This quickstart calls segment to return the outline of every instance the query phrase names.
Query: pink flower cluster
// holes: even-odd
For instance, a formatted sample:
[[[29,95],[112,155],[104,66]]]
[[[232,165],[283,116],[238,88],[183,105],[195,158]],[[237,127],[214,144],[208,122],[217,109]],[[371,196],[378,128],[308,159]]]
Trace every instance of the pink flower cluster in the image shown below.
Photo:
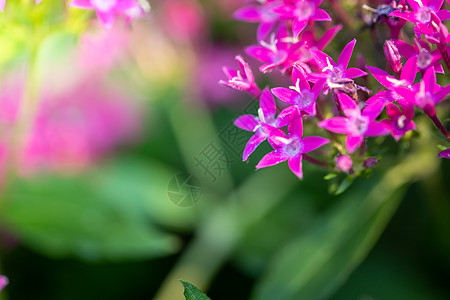
[[[246,115],[237,118],[235,126],[254,133],[244,149],[243,160],[247,160],[259,144],[267,140],[274,150],[261,159],[256,168],[271,166],[287,160],[293,173],[302,179],[302,159],[327,167],[334,165],[335,170],[351,174],[356,170],[373,167],[378,160],[368,155],[367,138],[390,135],[398,142],[409,131],[417,129],[414,120],[415,110],[426,114],[450,142],[450,135],[437,117],[435,106],[445,99],[450,92],[450,86],[442,86],[436,83],[436,73],[444,73],[443,62],[450,71],[449,48],[447,44],[450,40],[447,27],[441,22],[450,18],[450,11],[441,9],[443,0],[408,0],[408,4],[403,0],[381,5],[375,10],[378,18],[384,18],[391,30],[391,40],[385,41],[384,54],[392,69],[387,71],[374,67],[361,65],[364,70],[348,65],[356,45],[356,38],[349,42],[342,50],[336,61],[323,51],[340,30],[342,25],[329,26],[318,39],[320,26],[316,21],[331,21],[331,17],[321,6],[323,0],[265,0],[257,1],[238,10],[234,15],[239,20],[258,23],[257,44],[246,48],[246,53],[262,63],[259,69],[262,73],[277,70],[288,77],[291,84],[287,87],[265,88],[262,92],[256,83],[251,69],[241,56],[236,57],[242,70],[223,69],[229,80],[220,81],[224,85],[245,92],[259,100],[260,106],[258,116]],[[366,79],[358,81],[367,83],[368,70],[385,89],[367,98],[370,93],[369,87],[359,85],[355,82],[356,78]],[[415,37],[412,42],[398,39],[399,33],[408,21],[414,24]],[[307,123],[316,127],[322,135],[328,135],[328,139],[318,136],[303,137],[303,124]],[[323,159],[313,158],[308,153],[328,143],[335,147],[335,151],[322,151]],[[449,149],[439,154],[440,157],[449,157]],[[278,107],[273,96],[280,100]],[[355,161],[359,162],[361,166],[355,166]]]

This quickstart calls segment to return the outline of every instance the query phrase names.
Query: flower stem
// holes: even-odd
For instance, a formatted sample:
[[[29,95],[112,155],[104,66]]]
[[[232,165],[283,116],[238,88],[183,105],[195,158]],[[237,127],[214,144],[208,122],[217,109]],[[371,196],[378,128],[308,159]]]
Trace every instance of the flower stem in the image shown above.
[[[312,157],[306,154],[302,154],[303,158],[307,161],[313,164],[323,167],[328,168],[329,166],[330,165],[326,162]]]
[[[450,134],[443,125],[439,119],[436,114],[432,115],[427,114],[436,126],[446,138],[446,139],[450,141]]]

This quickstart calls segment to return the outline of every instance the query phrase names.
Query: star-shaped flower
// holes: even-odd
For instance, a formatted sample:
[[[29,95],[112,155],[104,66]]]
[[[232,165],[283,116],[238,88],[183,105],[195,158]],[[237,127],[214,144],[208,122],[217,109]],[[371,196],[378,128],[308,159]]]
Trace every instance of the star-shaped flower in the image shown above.
[[[322,79],[326,79],[326,88],[325,93],[329,89],[336,88],[341,89],[345,89],[347,84],[353,83],[353,78],[355,78],[367,75],[367,73],[357,68],[347,68],[356,42],[356,38],[349,43],[345,46],[338,59],[337,65],[329,56],[324,53],[320,51],[314,51],[315,55],[315,59],[317,64],[321,69],[323,73],[314,73],[310,74],[308,79],[311,79],[315,81]]]
[[[274,9],[275,12],[293,21],[292,26],[292,30],[294,37],[297,37],[300,33],[305,28],[309,21],[331,21],[331,18],[325,10],[318,8],[322,1],[322,0],[300,0],[295,1],[284,1],[284,4],[281,5]]]
[[[261,94],[260,99],[260,107],[258,111],[259,115],[258,117],[249,114],[240,116],[235,120],[234,124],[241,129],[255,133],[250,139],[246,145],[243,154],[243,161],[246,161],[248,158],[254,151],[269,135],[263,130],[262,125],[267,124],[276,127],[280,127],[280,122],[275,118],[276,110],[276,106],[275,101],[273,97],[268,88],[265,88]]]
[[[303,134],[303,129],[302,120],[299,112],[292,115],[291,122],[289,123],[288,130],[289,134],[287,135],[281,130],[269,125],[263,125],[263,129],[268,135],[272,146],[274,150],[263,157],[256,167],[258,169],[278,164],[287,160],[289,165],[289,167],[294,174],[301,179],[303,177],[302,168],[302,158],[304,154],[314,150],[330,142],[328,139],[318,136],[314,136],[302,138]]]
[[[259,88],[256,84],[253,74],[249,66],[243,59],[241,56],[237,56],[234,58],[238,61],[241,71],[231,69],[227,67],[223,67],[223,71],[227,77],[229,81],[220,80],[219,83],[226,86],[230,87],[234,89],[247,92],[254,97],[257,97],[261,92]]]
[[[295,106],[301,111],[303,111],[312,116],[316,116],[316,101],[325,83],[325,80],[318,81],[311,91],[310,85],[300,70],[294,67],[292,74],[292,78],[295,85],[288,88],[279,87],[272,89],[272,93],[281,100],[287,103],[291,104]]]
[[[350,98],[347,94],[339,93],[338,98],[343,111],[346,117],[335,117],[319,122],[318,126],[333,132],[343,134],[347,134],[346,147],[349,153],[353,153],[363,142],[366,136],[373,137],[388,134],[389,130],[380,122],[374,121],[380,114],[384,106],[381,102],[376,102],[366,107],[362,112],[352,98]]]
[[[388,103],[386,109],[387,113],[390,119],[388,120],[382,120],[382,122],[391,132],[392,137],[397,141],[408,131],[416,129],[416,125],[412,120],[414,116],[414,110],[411,106],[403,108],[403,113],[394,103]]]

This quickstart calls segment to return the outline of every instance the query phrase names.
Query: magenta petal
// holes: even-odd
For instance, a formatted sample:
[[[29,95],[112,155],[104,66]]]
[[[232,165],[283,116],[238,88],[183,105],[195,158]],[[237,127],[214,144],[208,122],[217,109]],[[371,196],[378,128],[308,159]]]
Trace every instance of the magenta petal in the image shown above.
[[[396,80],[395,78],[389,75],[384,71],[375,67],[369,66],[366,67],[375,78],[378,82],[387,88],[391,90],[395,89],[397,87],[392,82],[386,79],[388,77],[393,79]]]
[[[348,69],[344,71],[344,75],[342,75],[346,78],[350,78],[351,79],[367,75],[367,72],[364,71],[360,69],[356,68],[348,68]]]
[[[296,113],[296,109],[297,110],[299,109],[295,106],[289,106],[279,113],[277,118],[276,121],[276,126],[280,128],[285,126],[288,125],[291,120],[293,112],[294,113]]]
[[[395,104],[391,103],[389,103],[386,108],[386,111],[388,115],[391,120],[394,120],[394,118],[402,114],[400,110]]]
[[[355,102],[351,97],[346,94],[342,93],[339,93],[338,96],[339,102],[344,113],[347,117],[352,117],[356,115],[360,115],[360,110]]]
[[[428,92],[433,93],[435,84],[436,84],[436,78],[435,73],[433,68],[429,68],[425,73],[422,80],[425,86],[425,92]]]
[[[322,79],[322,80],[317,81],[314,85],[312,89],[312,92],[314,96],[314,100],[316,100],[320,94],[322,90],[326,83],[326,80]]]
[[[318,8],[315,10],[315,14],[309,19],[316,21],[331,21],[331,17],[329,15],[325,10]]]
[[[386,102],[380,101],[374,101],[363,109],[362,115],[364,116],[368,116],[370,121],[372,121],[374,120],[380,115],[384,108]]]
[[[263,111],[265,117],[270,116],[274,116],[276,113],[276,104],[274,99],[269,89],[265,88],[262,92],[260,98],[260,106]]]
[[[336,133],[345,134],[349,132],[348,128],[349,123],[348,119],[347,119],[343,117],[332,117],[334,118],[327,119],[322,121],[318,123],[318,126],[325,129]]]
[[[261,23],[260,23],[257,30],[257,40],[259,41],[263,40],[267,37],[274,25],[275,24],[271,22],[263,23],[265,22]]]
[[[275,150],[265,155],[256,166],[257,170],[258,169],[275,165],[280,163],[289,159],[289,156],[283,155],[285,154],[280,154],[279,151]]]
[[[445,158],[450,159],[450,149],[446,149],[448,150],[445,150],[439,153],[438,156],[438,157],[443,158]]]
[[[340,24],[336,26],[335,26],[330,29],[326,31],[316,44],[317,49],[321,50],[325,48],[328,44],[342,28],[342,25]]]
[[[304,28],[305,28],[307,24],[307,20],[301,21],[295,19],[293,23],[293,25],[292,29],[294,37],[297,37]]]
[[[103,12],[97,11],[97,16],[101,24],[107,29],[111,29],[114,22],[115,17],[113,12]]]
[[[346,45],[340,55],[338,61],[338,66],[341,66],[343,70],[347,69],[356,41],[356,39],[354,39]]]
[[[266,124],[261,124],[262,128],[264,132],[268,135],[269,141],[275,148],[284,146],[284,141],[282,141],[286,139],[285,133],[281,130],[273,126]]]
[[[248,114],[247,115],[243,115],[239,117],[234,121],[234,125],[244,130],[253,132],[258,124],[257,119],[256,121],[255,116]]]
[[[259,22],[261,18],[261,17],[258,6],[248,6],[240,9],[236,11],[233,15],[234,18],[241,21],[252,22]]]
[[[375,136],[385,135],[389,133],[389,129],[380,122],[371,122],[368,126],[368,128],[366,132],[365,133],[366,136],[374,137]]]
[[[247,143],[244,150],[243,155],[243,161],[246,161],[248,158],[254,151],[266,138],[267,137],[263,134],[257,133],[251,137]]]
[[[400,79],[403,80],[407,81],[410,85],[413,84],[416,76],[417,70],[417,56],[411,56],[407,61],[403,67],[401,74]]]
[[[254,77],[252,72],[248,64],[248,63],[245,62],[242,57],[238,55],[235,58],[238,62],[240,66],[240,68],[244,71],[245,77],[248,81],[249,82],[253,83],[254,81]]]
[[[438,11],[436,14],[439,18],[442,21],[450,19],[450,11],[446,10],[440,10],[442,11]]]
[[[270,50],[266,48],[259,46],[248,46],[245,51],[248,55],[253,57],[257,59],[262,61],[267,62],[271,61],[271,57],[273,54],[274,53]]]
[[[296,99],[299,95],[299,93],[291,89],[279,87],[278,88],[274,88],[271,90],[274,95],[281,100],[287,103],[292,104],[296,104]]]
[[[330,142],[329,141],[329,140],[325,138],[317,136],[313,136],[309,137],[306,137],[302,139],[303,149],[302,153],[306,153],[314,150]]]
[[[298,80],[299,83],[299,86],[301,91],[305,90],[310,91],[310,86],[302,72],[298,68],[294,67],[292,73],[292,77],[294,85],[296,85]]]
[[[2,11],[3,12],[5,4],[5,0],[0,0],[0,11]]]
[[[303,135],[303,125],[301,116],[298,110],[294,110],[292,116],[291,120],[288,126],[289,137],[290,136],[295,136],[301,138]]]
[[[364,139],[364,137],[360,135],[356,136],[348,135],[346,139],[346,147],[349,153],[351,154],[363,143]]]
[[[433,95],[434,97],[435,104],[439,103],[442,100],[449,94],[450,94],[450,85],[444,87],[438,91],[438,92]]]
[[[299,155],[289,158],[288,165],[289,163],[289,167],[294,174],[300,179],[304,178],[303,177],[302,170],[302,155]]]
[[[416,54],[416,52],[414,49],[414,47],[405,42],[401,40],[393,40],[394,45],[397,47],[401,55],[405,57],[406,58],[408,58]]]

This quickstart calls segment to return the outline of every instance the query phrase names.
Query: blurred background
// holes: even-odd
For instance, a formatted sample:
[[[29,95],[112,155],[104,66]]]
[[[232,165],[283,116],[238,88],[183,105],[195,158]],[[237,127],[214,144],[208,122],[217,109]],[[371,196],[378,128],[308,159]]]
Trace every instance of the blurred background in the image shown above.
[[[213,299],[419,299],[448,299],[450,294],[450,214],[449,189],[450,161],[436,158],[439,136],[428,120],[417,119],[421,133],[401,144],[385,139],[373,140],[373,152],[383,157],[370,176],[359,178],[339,197],[330,193],[345,177],[323,180],[328,171],[304,163],[305,180],[299,181],[285,164],[257,171],[255,165],[271,146],[262,144],[247,162],[242,162],[242,151],[251,134],[234,128],[233,119],[244,113],[254,113],[259,105],[249,96],[219,85],[218,81],[225,78],[221,66],[239,67],[233,57],[241,53],[250,63],[260,86],[289,85],[289,81],[274,73],[264,76],[257,71],[258,63],[244,55],[244,47],[255,43],[256,25],[234,21],[231,14],[246,3],[242,0],[173,0],[153,1],[151,13],[129,24],[118,19],[110,31],[101,27],[92,12],[69,8],[61,1],[44,1],[36,6],[33,1],[8,1],[0,22],[0,273],[8,276],[10,283],[0,294],[0,299],[183,299],[180,278],[197,285]],[[368,31],[360,31],[356,50],[370,63],[375,51]],[[342,30],[327,50],[333,58],[353,36],[350,30]],[[449,104],[444,102],[440,110],[449,112]]]

